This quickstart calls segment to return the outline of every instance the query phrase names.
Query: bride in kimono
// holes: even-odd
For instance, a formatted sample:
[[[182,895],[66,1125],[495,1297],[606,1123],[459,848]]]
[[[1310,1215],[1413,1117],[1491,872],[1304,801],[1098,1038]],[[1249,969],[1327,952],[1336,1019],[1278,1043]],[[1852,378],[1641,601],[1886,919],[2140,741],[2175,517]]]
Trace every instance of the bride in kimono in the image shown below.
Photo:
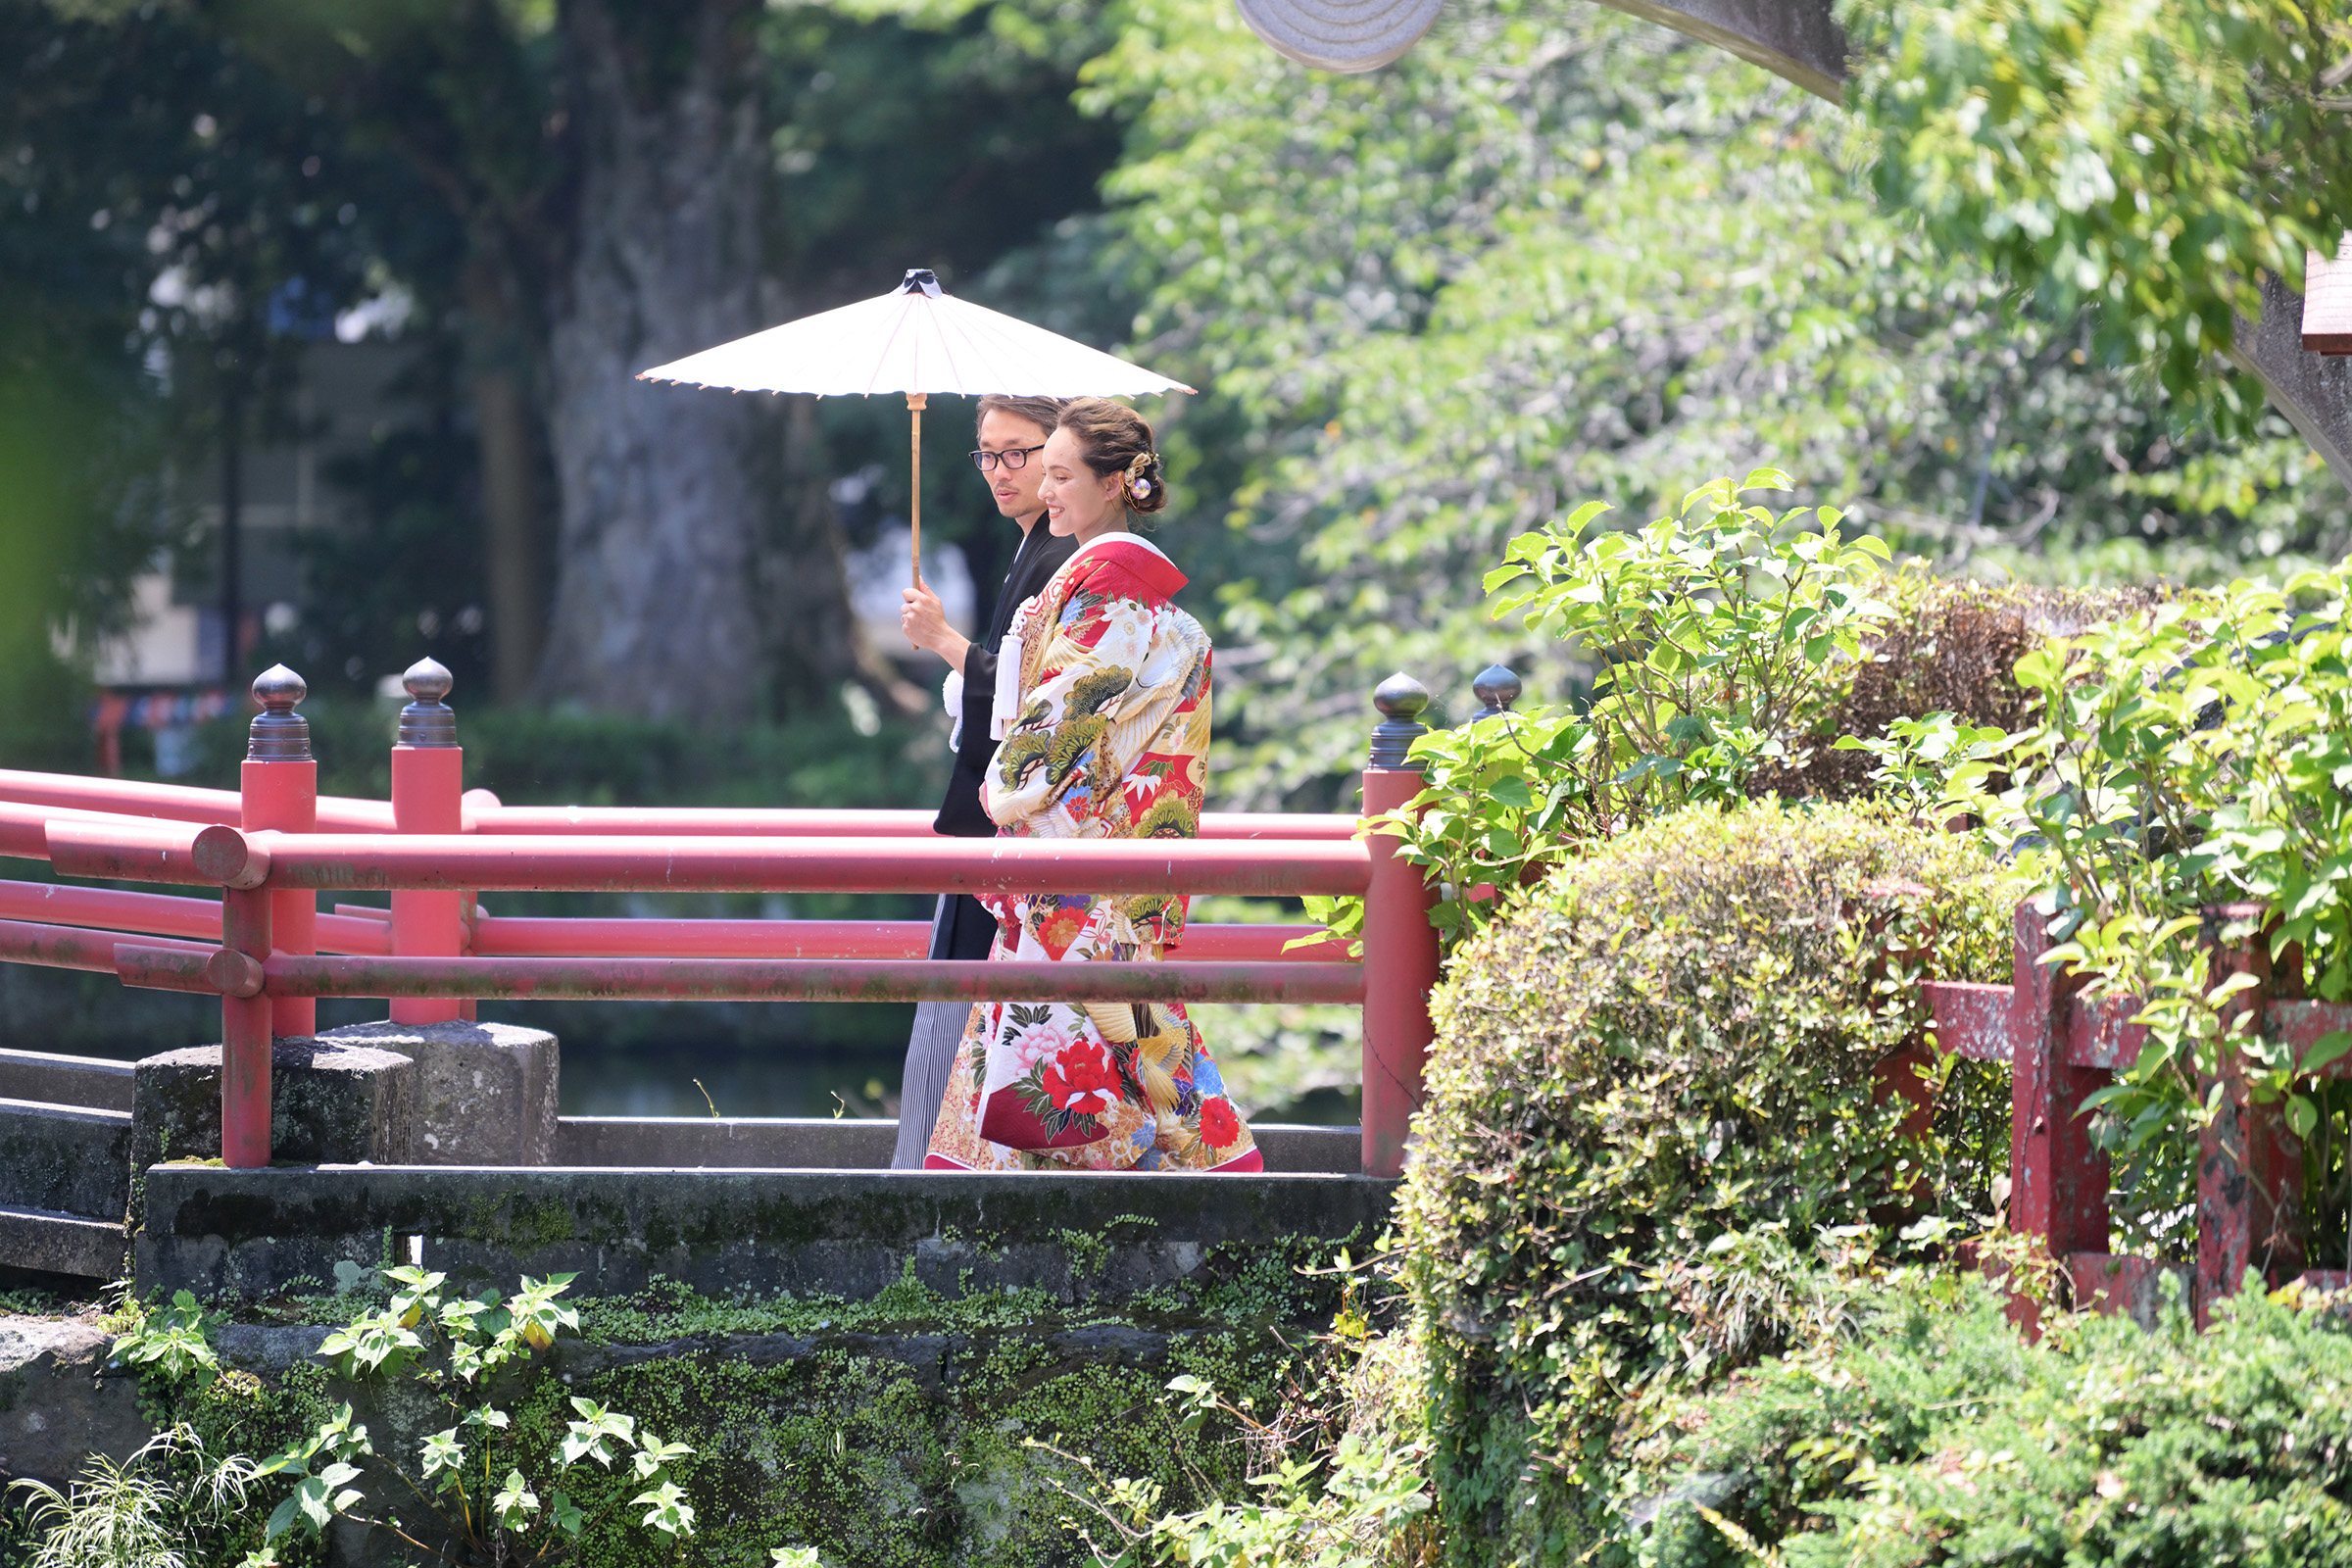
[[[984,778],[981,801],[1003,834],[1038,838],[1193,837],[1198,833],[1210,725],[1210,643],[1200,622],[1170,602],[1187,580],[1158,548],[1130,530],[1134,518],[1165,506],[1164,482],[1150,424],[1125,406],[1092,398],[1068,405],[1044,449],[1042,495],[1052,532],[1078,539],[1074,554],[1013,617],[1000,656],[992,730],[1001,742]],[[973,1007],[924,1163],[929,1169],[1256,1171],[1263,1161],[1182,1004],[986,1003]],[[1182,894],[988,896],[999,925],[992,959],[1156,961],[1181,941],[1188,901]]]

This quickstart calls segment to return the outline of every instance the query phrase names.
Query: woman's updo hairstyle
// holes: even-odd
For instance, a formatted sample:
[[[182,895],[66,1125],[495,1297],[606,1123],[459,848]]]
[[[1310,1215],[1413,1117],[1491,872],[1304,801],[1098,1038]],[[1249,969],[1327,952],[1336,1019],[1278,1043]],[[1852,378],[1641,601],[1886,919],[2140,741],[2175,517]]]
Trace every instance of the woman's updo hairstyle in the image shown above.
[[[1056,428],[1070,432],[1080,445],[1089,468],[1100,476],[1122,475],[1121,493],[1128,510],[1138,514],[1154,514],[1166,506],[1167,495],[1160,457],[1154,449],[1153,434],[1150,423],[1126,406],[1103,399],[1090,398],[1072,401],[1060,411]]]

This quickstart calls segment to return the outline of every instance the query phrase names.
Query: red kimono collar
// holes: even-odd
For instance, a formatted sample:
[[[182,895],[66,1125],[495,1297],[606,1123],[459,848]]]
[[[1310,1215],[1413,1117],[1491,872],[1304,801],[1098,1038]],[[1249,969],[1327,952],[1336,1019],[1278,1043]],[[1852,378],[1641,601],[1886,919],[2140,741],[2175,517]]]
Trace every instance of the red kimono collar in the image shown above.
[[[1074,568],[1080,564],[1113,566],[1133,578],[1141,587],[1161,598],[1170,598],[1190,581],[1159,549],[1141,537],[1128,531],[1102,534],[1075,552],[1067,565]]]

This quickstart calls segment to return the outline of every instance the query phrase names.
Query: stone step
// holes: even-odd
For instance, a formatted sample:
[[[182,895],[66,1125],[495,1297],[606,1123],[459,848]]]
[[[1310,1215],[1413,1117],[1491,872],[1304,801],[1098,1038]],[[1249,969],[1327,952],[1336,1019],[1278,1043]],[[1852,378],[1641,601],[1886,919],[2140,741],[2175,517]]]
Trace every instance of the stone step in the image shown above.
[[[129,1112],[14,1099],[0,1099],[0,1204],[74,1214],[121,1227],[128,1199],[131,1117]]]
[[[99,1280],[113,1280],[123,1275],[126,1250],[124,1226],[80,1215],[25,1206],[0,1205],[0,1267]]]
[[[15,1050],[0,1050],[0,1098],[128,1112],[132,1107],[134,1064],[125,1061]]]
[[[891,1119],[825,1118],[564,1117],[558,1119],[553,1165],[634,1168],[703,1168],[888,1169],[893,1154],[898,1123]],[[1252,1133],[1269,1171],[1354,1174],[1361,1170],[1361,1140],[1358,1128],[1285,1124],[1252,1124]]]

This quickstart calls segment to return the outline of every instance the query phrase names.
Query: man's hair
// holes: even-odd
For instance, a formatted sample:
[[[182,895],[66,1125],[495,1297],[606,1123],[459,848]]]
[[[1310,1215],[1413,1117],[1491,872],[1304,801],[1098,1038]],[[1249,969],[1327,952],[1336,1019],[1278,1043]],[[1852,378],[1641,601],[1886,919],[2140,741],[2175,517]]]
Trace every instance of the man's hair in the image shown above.
[[[1039,396],[1018,396],[988,394],[980,398],[976,416],[976,430],[992,412],[1002,412],[1032,423],[1048,434],[1054,430],[1068,400]]]

